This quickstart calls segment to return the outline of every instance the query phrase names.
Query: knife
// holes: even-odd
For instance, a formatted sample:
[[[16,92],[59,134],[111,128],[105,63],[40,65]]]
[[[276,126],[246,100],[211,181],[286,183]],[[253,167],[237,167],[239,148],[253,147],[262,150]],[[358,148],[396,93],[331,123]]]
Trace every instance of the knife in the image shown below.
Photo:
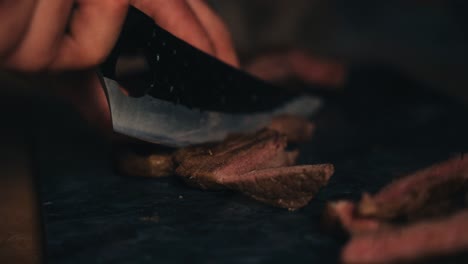
[[[110,109],[113,128],[115,132],[145,141],[173,147],[182,147],[190,145],[222,140],[231,133],[252,132],[268,125],[273,117],[280,114],[293,114],[307,117],[316,112],[321,105],[320,98],[290,92],[260,80],[217,59],[197,49],[158,26],[151,18],[135,8],[130,8],[122,31],[117,43],[109,56],[101,66],[98,75],[104,88]],[[119,86],[125,87],[129,94],[123,93]],[[134,64],[133,68],[125,67]]]

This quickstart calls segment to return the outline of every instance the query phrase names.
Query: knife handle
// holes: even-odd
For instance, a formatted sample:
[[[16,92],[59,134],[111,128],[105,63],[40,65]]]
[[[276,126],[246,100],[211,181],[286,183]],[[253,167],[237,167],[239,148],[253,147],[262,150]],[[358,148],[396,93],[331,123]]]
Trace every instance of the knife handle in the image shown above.
[[[148,95],[161,100],[183,105],[190,108],[237,114],[244,113],[269,112],[282,106],[300,95],[295,92],[280,88],[258,79],[217,59],[179,39],[159,26],[149,17],[135,8],[131,8],[121,34],[114,49],[102,67],[103,75],[116,81],[128,90],[130,95],[135,96]],[[132,58],[142,66],[139,72],[125,75],[119,75],[119,63],[124,58]]]
[[[107,59],[101,64],[100,69],[101,77],[106,77],[116,81],[127,90],[130,96],[139,97],[144,95],[151,85],[152,81],[151,74],[151,68],[148,64],[146,43],[150,42],[152,34],[154,22],[148,17],[142,13],[137,11],[132,7],[129,11],[116,44]]]

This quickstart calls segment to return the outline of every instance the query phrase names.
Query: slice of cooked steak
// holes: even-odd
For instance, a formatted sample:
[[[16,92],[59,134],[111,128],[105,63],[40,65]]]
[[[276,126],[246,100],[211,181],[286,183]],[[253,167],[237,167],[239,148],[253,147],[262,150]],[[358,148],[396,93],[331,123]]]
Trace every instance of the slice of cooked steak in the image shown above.
[[[321,187],[325,186],[334,171],[333,165],[327,164],[321,165],[308,165],[272,168],[257,170],[248,173],[237,175],[232,175],[221,177],[217,180],[218,183],[240,192],[259,201],[272,205],[293,210],[300,208],[308,204],[313,197],[314,197]]]
[[[441,215],[466,206],[468,202],[466,198],[468,191],[468,157],[462,156],[450,160],[430,167],[409,175],[394,182],[383,189],[373,196],[365,194],[358,205],[358,212],[360,216],[375,217],[381,219],[414,218],[420,218],[426,216]]]
[[[297,154],[293,152],[285,152],[286,143],[286,137],[273,130],[264,129],[252,135],[247,135],[233,136],[218,144],[209,144],[185,148],[176,152],[174,157],[177,164],[176,173],[192,186],[197,186],[203,189],[215,189],[224,188],[224,186],[218,183],[218,180],[226,176],[235,175],[241,175],[251,171],[257,170],[270,167],[278,167],[291,165],[294,161]]]
[[[206,159],[206,154],[215,155],[217,161],[228,162],[229,156],[234,157],[240,157],[237,153],[247,150],[259,158],[249,161],[256,167],[263,168],[293,165],[299,153],[296,151],[280,151],[275,155],[276,151],[285,147],[288,141],[297,143],[310,139],[315,127],[308,119],[302,117],[290,115],[282,115],[274,118],[271,124],[271,130],[266,129],[262,131],[255,136],[242,134],[229,136],[226,140],[221,143],[213,143],[190,147],[179,150],[174,157],[183,165],[179,171],[180,172],[184,170],[182,167],[192,166],[191,161],[197,163],[202,160]],[[133,176],[158,177],[168,176],[174,173],[174,165],[171,152],[162,147],[134,143],[132,144],[127,144],[120,146],[116,154],[117,158],[116,167],[120,173]],[[210,166],[217,166],[212,158],[209,163]],[[261,141],[267,144],[266,148],[262,148]],[[206,187],[214,188],[217,186],[207,184]],[[247,169],[246,171],[250,170],[250,166],[242,166]],[[261,153],[262,150],[269,153]]]
[[[222,142],[197,145],[179,149],[171,154],[155,155],[131,153],[121,157],[117,165],[120,171],[128,175],[154,177],[168,176],[174,173],[181,178],[188,184],[205,190],[228,189],[238,191],[259,201],[276,206],[294,210],[304,206],[313,198],[322,186],[326,185],[334,170],[332,164],[294,166],[299,153],[297,150],[290,151],[286,149],[288,141],[287,136],[278,131],[286,133],[296,142],[306,140],[311,136],[313,129],[313,124],[303,118],[291,116],[279,116],[274,123],[276,130],[266,128],[255,133],[231,135]]]
[[[464,210],[458,213],[444,219],[435,219],[412,224],[407,226],[389,229],[362,236],[354,236],[346,246],[342,252],[342,260],[346,263],[385,263],[406,262],[415,261],[421,258],[426,258],[436,256],[456,254],[462,252],[468,251],[468,210]]]
[[[314,131],[315,131],[315,126],[312,122],[305,118],[300,116],[288,115],[281,115],[274,118],[273,119],[269,127],[271,129],[279,132],[287,137],[288,142],[293,143],[299,143],[307,141],[311,139]]]
[[[390,184],[373,196],[365,194],[358,204],[348,201],[341,201],[329,204],[326,212],[327,220],[338,224],[354,236],[342,251],[342,260],[347,263],[386,263],[424,261],[431,261],[436,257],[449,255],[453,260],[453,254],[468,252],[468,209],[466,209],[468,202],[468,159],[462,156],[430,167],[409,175]]]
[[[315,165],[293,166],[298,155],[298,151],[286,151],[286,137],[278,132],[270,129],[264,129],[254,134],[232,136],[219,144],[209,144],[182,149],[175,153],[175,160],[177,164],[176,173],[190,185],[204,189],[218,189],[227,188],[239,191],[257,200],[273,205],[286,208],[295,209],[305,206],[315,195],[321,187],[327,183],[334,170],[332,165]]]

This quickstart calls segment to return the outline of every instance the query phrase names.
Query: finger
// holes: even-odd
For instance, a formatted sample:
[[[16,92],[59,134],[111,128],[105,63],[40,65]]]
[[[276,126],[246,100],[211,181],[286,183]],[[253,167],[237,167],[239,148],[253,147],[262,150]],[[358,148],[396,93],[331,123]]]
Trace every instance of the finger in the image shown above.
[[[207,33],[193,11],[185,0],[131,0],[130,3],[137,8],[149,16],[151,16],[157,24],[177,37],[186,41],[195,47],[205,52],[214,56],[216,55],[213,45]]]
[[[126,15],[128,7],[128,0],[76,0],[77,7],[72,16],[70,23],[70,29],[69,34],[65,35],[60,45],[57,55],[51,65],[51,69],[81,69],[93,67],[101,63],[109,54],[116,42],[118,37]]]
[[[19,1],[15,0],[13,1],[0,1],[0,16],[1,20],[0,27],[0,66],[5,66],[7,57],[11,56],[22,40],[28,29],[37,4],[37,0],[25,0]]]
[[[213,10],[202,0],[186,0],[192,9],[203,26],[213,44],[215,52],[217,57],[225,62],[234,66],[239,67],[238,59],[234,48],[232,44],[232,39],[230,34],[227,28],[224,23],[219,16],[215,14]]]
[[[24,38],[7,62],[11,67],[27,71],[37,71],[46,68],[52,61],[56,53],[56,51],[65,34],[65,29],[68,17],[71,11],[73,2],[70,0],[40,0],[37,4],[30,24],[26,32]]]

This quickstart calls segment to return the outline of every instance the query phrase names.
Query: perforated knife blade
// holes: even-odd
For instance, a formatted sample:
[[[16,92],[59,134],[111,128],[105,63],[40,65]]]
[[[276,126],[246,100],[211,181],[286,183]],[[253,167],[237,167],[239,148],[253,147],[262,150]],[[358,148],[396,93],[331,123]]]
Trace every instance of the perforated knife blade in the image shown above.
[[[136,9],[131,9],[118,43],[107,60],[102,66],[99,75],[107,96],[114,131],[119,133],[146,141],[168,146],[177,147],[222,140],[231,133],[249,132],[257,130],[268,125],[274,116],[281,114],[291,114],[305,116],[311,115],[320,107],[321,101],[315,97],[286,93],[283,89],[270,85],[224,63],[184,42],[158,26],[148,17]],[[123,77],[118,75],[120,59],[130,57],[143,61],[144,69],[137,75]],[[130,96],[123,93],[119,86],[125,86],[130,92]]]

